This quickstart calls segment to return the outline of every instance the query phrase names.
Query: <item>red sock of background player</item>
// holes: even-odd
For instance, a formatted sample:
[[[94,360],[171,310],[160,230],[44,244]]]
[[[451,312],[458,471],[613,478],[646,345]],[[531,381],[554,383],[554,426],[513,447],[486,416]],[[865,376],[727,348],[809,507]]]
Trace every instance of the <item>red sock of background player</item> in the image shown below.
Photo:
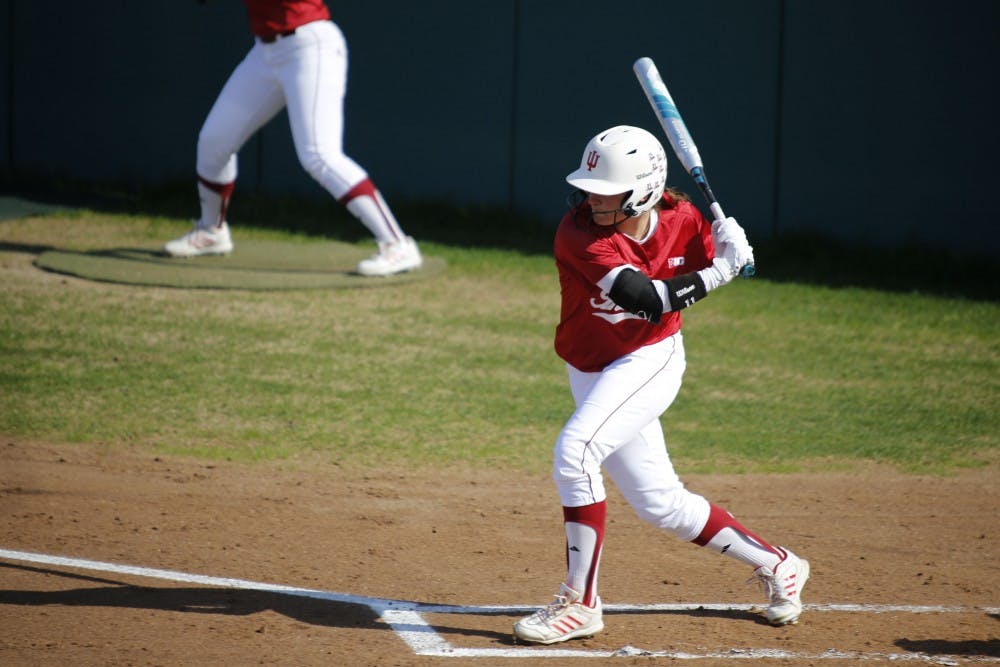
[[[606,501],[580,507],[563,507],[567,545],[567,576],[566,585],[583,595],[581,601],[585,606],[594,607],[597,599],[597,577],[601,552],[603,545],[606,517]]]
[[[352,188],[339,199],[340,203],[346,206],[349,212],[362,222],[373,235],[377,241],[384,243],[391,243],[399,241],[405,236],[391,210],[379,191],[370,179],[367,178]]]
[[[199,176],[198,181],[198,187],[201,209],[201,224],[206,227],[221,227],[226,218],[228,204],[234,189],[235,183],[233,182],[223,184],[211,182]]]
[[[729,512],[713,504],[711,506],[709,518],[703,530],[692,542],[731,557],[756,569],[763,566],[773,570],[784,557],[783,553],[743,527]]]

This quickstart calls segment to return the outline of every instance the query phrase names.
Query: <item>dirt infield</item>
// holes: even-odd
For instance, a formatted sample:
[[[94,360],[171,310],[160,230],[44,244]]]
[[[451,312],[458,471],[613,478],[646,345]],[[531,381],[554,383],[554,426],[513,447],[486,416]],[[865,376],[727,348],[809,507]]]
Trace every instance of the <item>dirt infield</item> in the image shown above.
[[[733,511],[751,528],[800,552],[811,561],[814,573],[804,596],[808,606],[799,626],[771,629],[749,605],[762,602],[761,592],[743,583],[750,573],[733,561],[684,544],[641,523],[617,494],[612,496],[601,582],[607,612],[605,633],[559,646],[571,655],[513,644],[509,631],[521,608],[548,602],[564,572],[559,505],[549,479],[478,470],[348,470],[319,460],[246,465],[165,458],[151,454],[0,440],[0,550],[99,561],[87,567],[0,556],[0,665],[495,665],[663,664],[691,656],[697,665],[767,664],[1000,664],[1000,485],[995,467],[948,477],[909,476],[874,467],[852,473],[687,477],[688,486]],[[101,569],[101,562],[330,592],[326,597],[128,572]]]

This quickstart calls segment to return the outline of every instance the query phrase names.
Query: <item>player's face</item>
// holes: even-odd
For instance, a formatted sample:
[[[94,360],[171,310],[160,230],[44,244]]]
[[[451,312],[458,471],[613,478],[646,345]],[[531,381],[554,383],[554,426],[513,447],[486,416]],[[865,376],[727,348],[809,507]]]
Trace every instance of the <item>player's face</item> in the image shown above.
[[[627,217],[620,209],[626,193],[621,193],[609,195],[601,195],[594,193],[587,193],[588,197],[588,201],[592,210],[592,218],[595,224],[602,226],[611,226],[617,224]]]

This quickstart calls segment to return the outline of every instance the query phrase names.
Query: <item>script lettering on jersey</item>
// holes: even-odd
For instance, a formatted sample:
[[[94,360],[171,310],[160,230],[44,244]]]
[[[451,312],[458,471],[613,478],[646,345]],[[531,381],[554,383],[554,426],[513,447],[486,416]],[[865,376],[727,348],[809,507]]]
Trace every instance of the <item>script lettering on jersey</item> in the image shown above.
[[[632,319],[647,320],[648,317],[626,311],[617,305],[610,297],[607,292],[602,291],[599,298],[590,298],[590,306],[596,311],[591,314],[613,324]]]

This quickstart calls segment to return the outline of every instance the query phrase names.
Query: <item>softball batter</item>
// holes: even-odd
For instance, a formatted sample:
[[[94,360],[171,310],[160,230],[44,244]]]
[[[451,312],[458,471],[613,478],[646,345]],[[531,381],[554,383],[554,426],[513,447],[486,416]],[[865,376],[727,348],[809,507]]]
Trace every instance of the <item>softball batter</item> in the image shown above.
[[[513,625],[516,638],[545,645],[594,634],[603,629],[601,600],[598,594],[598,572],[605,534],[606,496],[602,466],[641,518],[679,537],[749,565],[770,596],[765,618],[773,625],[796,623],[802,610],[800,594],[810,574],[808,561],[749,532],[726,510],[687,490],[676,475],[667,451],[659,416],[670,406],[680,389],[685,363],[680,311],[733,279],[753,255],[744,232],[732,217],[709,224],[683,194],[665,190],[667,165],[663,147],[653,135],[640,128],[619,125],[596,135],[586,146],[579,168],[565,178],[582,195],[560,222],[553,245],[562,294],[561,318],[555,334],[555,350],[566,363],[576,410],[562,429],[554,449],[554,478],[563,507],[568,573],[552,603]]]
[[[165,245],[166,254],[176,257],[229,253],[234,249],[225,213],[237,179],[237,153],[250,137],[286,107],[297,155],[304,169],[366,226],[378,243],[378,253],[360,262],[356,270],[363,275],[388,275],[421,267],[422,259],[415,241],[404,233],[382,195],[362,168],[342,151],[343,105],[346,88],[348,54],[345,40],[323,0],[243,0],[255,40],[253,47],[232,73],[207,116],[198,137],[196,166],[202,214],[191,232]]]

